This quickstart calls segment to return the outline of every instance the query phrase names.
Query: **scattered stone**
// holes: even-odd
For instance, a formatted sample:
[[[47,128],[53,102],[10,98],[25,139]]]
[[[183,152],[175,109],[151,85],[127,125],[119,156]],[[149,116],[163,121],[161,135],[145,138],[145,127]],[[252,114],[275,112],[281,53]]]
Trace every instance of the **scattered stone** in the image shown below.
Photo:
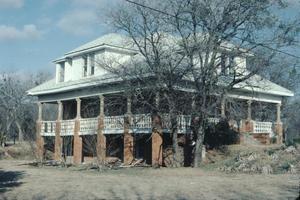
[[[279,158],[278,154],[274,153],[271,155],[272,160],[277,161],[279,160]]]
[[[250,155],[247,159],[248,161],[252,161],[256,159],[257,159],[258,155],[257,157],[257,154],[254,153]]]
[[[297,151],[295,147],[294,146],[290,146],[284,150],[286,151],[284,152],[291,153],[296,153]]]
[[[272,174],[273,172],[273,170],[271,166],[269,165],[265,165],[267,166],[263,166],[262,169],[262,174]]]
[[[296,166],[295,166],[291,164],[289,169],[289,173],[296,174],[297,174],[298,170],[297,170]]]

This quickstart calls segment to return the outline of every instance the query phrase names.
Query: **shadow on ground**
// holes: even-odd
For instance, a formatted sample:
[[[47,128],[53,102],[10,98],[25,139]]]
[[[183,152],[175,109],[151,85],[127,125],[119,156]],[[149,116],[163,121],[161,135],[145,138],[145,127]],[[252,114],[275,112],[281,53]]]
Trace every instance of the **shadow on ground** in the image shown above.
[[[0,194],[5,192],[15,187],[17,187],[21,185],[23,183],[19,180],[23,177],[24,173],[25,172],[19,171],[8,171],[2,170],[0,167]]]

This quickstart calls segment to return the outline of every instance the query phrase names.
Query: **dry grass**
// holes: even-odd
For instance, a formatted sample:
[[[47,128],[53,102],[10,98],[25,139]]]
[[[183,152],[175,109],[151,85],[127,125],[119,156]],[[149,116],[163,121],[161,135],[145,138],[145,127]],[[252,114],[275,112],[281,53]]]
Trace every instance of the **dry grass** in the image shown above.
[[[40,168],[24,165],[24,161],[8,160],[1,160],[0,165],[0,199],[20,199],[24,200],[29,199],[205,199],[288,199],[295,199],[299,191],[299,176],[289,174],[271,175],[228,174],[212,171],[207,171],[199,169],[188,168],[166,169],[168,168],[156,169],[148,168],[146,169],[140,168],[116,170],[110,170],[102,172],[88,171],[76,167],[66,168],[62,168],[46,167]]]

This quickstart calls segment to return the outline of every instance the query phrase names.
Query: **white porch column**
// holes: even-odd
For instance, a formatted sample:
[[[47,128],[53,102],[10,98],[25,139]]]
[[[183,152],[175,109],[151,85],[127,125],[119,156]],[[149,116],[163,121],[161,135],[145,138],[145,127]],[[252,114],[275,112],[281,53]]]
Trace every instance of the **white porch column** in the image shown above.
[[[132,103],[130,95],[128,98],[127,96],[127,114],[131,114],[132,113],[131,108],[132,110],[132,105],[131,107]]]
[[[279,103],[275,106],[277,106],[277,118],[276,123],[281,123],[281,103]]]
[[[222,118],[226,118],[225,110],[226,104],[226,100],[224,96],[221,101],[221,116]]]
[[[76,98],[77,106],[77,112],[76,119],[80,119],[81,117],[81,99],[80,98]]]
[[[42,113],[43,103],[39,102],[38,103],[38,121],[42,121]]]
[[[63,105],[61,101],[56,102],[58,103],[58,115],[57,120],[62,120],[63,116]]]
[[[251,108],[252,100],[248,100],[247,102],[248,106],[247,119],[247,120],[251,120],[252,118],[252,109]]]
[[[192,111],[195,111],[196,107],[196,98],[194,94],[192,97],[192,101],[191,108],[192,106]]]
[[[159,108],[160,100],[160,96],[159,92],[156,92],[155,97],[155,106],[158,112]]]
[[[102,94],[99,96],[100,102],[100,116],[104,116],[104,96]]]

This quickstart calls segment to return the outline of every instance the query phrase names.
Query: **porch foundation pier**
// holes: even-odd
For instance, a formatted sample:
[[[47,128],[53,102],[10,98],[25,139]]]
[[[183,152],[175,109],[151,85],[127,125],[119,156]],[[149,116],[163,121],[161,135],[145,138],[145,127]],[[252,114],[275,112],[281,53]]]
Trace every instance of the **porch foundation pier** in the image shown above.
[[[243,144],[245,143],[244,139],[244,135],[242,134],[249,133],[253,133],[254,129],[254,124],[252,120],[252,107],[251,109],[252,100],[248,100],[247,103],[248,106],[247,111],[247,119],[245,120],[241,120],[240,131],[239,130],[240,134],[240,143]]]
[[[163,161],[162,156],[163,146],[162,128],[161,119],[159,115],[154,115],[152,118],[152,157],[152,166],[157,167],[162,166]]]
[[[98,118],[98,124],[97,141],[97,158],[98,164],[102,165],[105,164],[106,156],[106,138],[104,134],[104,116],[105,118],[104,111],[104,96],[102,95],[100,95],[100,114]]]
[[[131,107],[131,97],[128,97],[127,100],[127,112],[124,118],[124,156],[124,164],[126,165],[130,165],[132,162],[134,158],[134,138],[131,132],[130,131],[132,118]]]
[[[42,162],[44,158],[44,139],[41,135],[42,123],[42,106],[43,104],[39,102],[38,105],[38,118],[36,122],[36,144],[37,148],[36,153],[37,159],[40,161],[38,162]]]
[[[81,117],[80,113],[81,109],[81,101],[78,97],[76,100],[77,104],[77,115],[75,120],[74,135],[74,140],[73,157],[73,163],[76,164],[81,164],[82,162],[82,148],[83,144],[82,141],[82,137],[79,135],[80,131],[80,121]]]
[[[162,154],[163,150],[162,124],[161,119],[161,118],[158,113],[157,113],[152,116],[152,165],[153,167],[157,167],[162,166],[163,162]],[[159,105],[159,93],[157,93],[155,99],[156,107],[158,111],[159,109],[158,110]]]
[[[58,101],[58,116],[56,121],[55,134],[55,142],[54,159],[56,161],[62,161],[62,146],[61,129],[61,122],[62,118],[63,106],[61,101]]]
[[[277,119],[275,125],[275,132],[277,136],[277,142],[278,144],[282,144],[283,142],[283,128],[281,120],[281,103],[278,103],[277,106]]]

